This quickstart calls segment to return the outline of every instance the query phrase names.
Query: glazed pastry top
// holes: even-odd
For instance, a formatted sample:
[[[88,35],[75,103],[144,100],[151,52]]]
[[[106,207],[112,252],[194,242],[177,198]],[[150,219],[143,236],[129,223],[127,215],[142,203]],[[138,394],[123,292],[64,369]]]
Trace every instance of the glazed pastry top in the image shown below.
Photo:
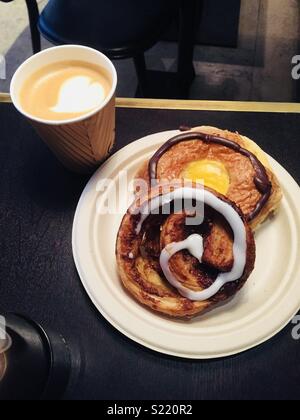
[[[172,186],[171,193],[167,193],[159,186],[151,189],[147,195],[137,198],[133,206],[129,209],[122,222],[118,236],[117,247],[118,266],[122,282],[126,288],[138,301],[159,312],[178,317],[188,317],[196,315],[226,300],[237,293],[245,283],[253,269],[255,258],[255,244],[253,234],[239,209],[225,197],[199,186],[185,188]],[[202,215],[204,219],[192,226],[186,220],[195,216],[191,211],[175,211],[174,202],[183,198],[190,198],[201,201],[204,205]],[[162,209],[166,204],[171,204],[171,211],[167,214],[163,214]]]
[[[269,164],[266,154],[252,140],[238,134],[206,126],[193,129],[171,139],[160,148],[149,161],[145,163],[136,175],[136,179],[142,179],[148,182],[149,187],[157,182],[162,183],[169,183],[175,180],[184,180],[203,183],[207,187],[226,196],[238,205],[250,223],[252,228],[256,228],[278,209],[282,196],[280,185]]]
[[[174,146],[178,147],[177,152],[181,159],[185,160],[185,153],[189,152],[189,160],[192,160],[192,155],[205,155],[206,161],[219,162],[226,163],[230,177],[228,189],[225,193],[233,199],[234,192],[239,191],[239,195],[238,200],[234,201],[239,203],[248,221],[252,221],[260,212],[270,198],[272,186],[264,166],[254,154],[233,141],[217,136],[196,132],[189,132],[177,136],[171,139],[160,148],[151,159],[149,163],[149,178],[152,186],[157,181],[158,177],[163,180],[170,167],[162,167],[161,159],[164,158],[164,163],[171,162],[168,152],[171,153]],[[247,203],[243,204],[241,200],[242,191],[241,178],[247,180],[248,194],[249,192],[249,185],[252,184],[252,195],[248,196]],[[179,178],[186,173],[182,169],[177,178]],[[234,172],[240,175],[238,177],[233,177]],[[237,170],[243,168],[243,174]],[[179,169],[180,167],[179,160],[177,163]],[[159,172],[158,165],[161,165]],[[190,181],[197,181],[192,179]]]

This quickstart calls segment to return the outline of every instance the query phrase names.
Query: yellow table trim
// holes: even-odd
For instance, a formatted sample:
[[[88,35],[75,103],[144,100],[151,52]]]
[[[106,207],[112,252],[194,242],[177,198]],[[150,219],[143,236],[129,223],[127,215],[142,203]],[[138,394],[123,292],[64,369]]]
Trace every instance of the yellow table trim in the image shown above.
[[[127,108],[136,108],[159,109],[174,109],[183,110],[216,111],[251,112],[264,112],[287,113],[300,113],[300,104],[294,103],[282,103],[260,102],[249,102],[227,101],[214,101],[192,100],[171,100],[149,99],[123,98],[117,98],[117,106]]]
[[[300,104],[296,103],[282,103],[260,102],[249,102],[227,101],[215,101],[193,100],[174,100],[152,99],[122,98],[117,98],[117,107],[128,108],[157,109],[166,109],[212,111],[246,112],[262,112],[285,113],[300,113]],[[10,94],[0,93],[0,102],[5,103],[11,103]]]
[[[1,93],[0,94],[0,103],[10,103],[11,101],[10,95],[9,94]]]

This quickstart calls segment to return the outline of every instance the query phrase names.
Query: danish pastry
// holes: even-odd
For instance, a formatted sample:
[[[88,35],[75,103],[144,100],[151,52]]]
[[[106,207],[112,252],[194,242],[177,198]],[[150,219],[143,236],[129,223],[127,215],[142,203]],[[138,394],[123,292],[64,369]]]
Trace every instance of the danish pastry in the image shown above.
[[[118,234],[116,251],[119,273],[124,286],[133,296],[138,301],[149,308],[162,314],[180,318],[192,317],[210,309],[234,296],[243,286],[254,268],[255,258],[255,244],[253,234],[244,216],[234,203],[219,193],[195,184],[188,187],[171,185],[158,185],[150,190],[145,196],[138,197],[128,211],[123,220]],[[199,204],[199,209],[191,208],[185,203]],[[196,219],[200,216],[201,220]]]
[[[168,183],[174,180],[183,179],[195,182],[203,181],[206,187],[210,188],[226,196],[241,209],[250,225],[254,230],[278,209],[282,196],[280,185],[269,164],[266,154],[252,140],[238,134],[211,127],[197,127],[172,138],[157,151],[150,161],[145,163],[135,178],[147,181],[149,187],[159,183]]]

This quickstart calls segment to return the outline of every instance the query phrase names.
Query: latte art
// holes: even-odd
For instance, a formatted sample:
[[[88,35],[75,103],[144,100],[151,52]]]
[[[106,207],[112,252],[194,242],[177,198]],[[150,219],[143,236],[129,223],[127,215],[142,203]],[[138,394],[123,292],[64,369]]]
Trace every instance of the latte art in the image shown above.
[[[57,104],[50,110],[57,113],[84,113],[99,106],[105,100],[106,96],[105,90],[102,84],[98,82],[94,82],[90,77],[82,76],[76,76],[64,82],[60,90]]]
[[[20,94],[20,102],[23,108],[28,114],[42,119],[56,121],[61,121],[79,117],[89,113],[101,106],[109,94],[112,84],[111,78],[104,68],[99,66],[79,61],[64,61],[51,64],[46,66],[34,73],[26,80],[21,89]]]

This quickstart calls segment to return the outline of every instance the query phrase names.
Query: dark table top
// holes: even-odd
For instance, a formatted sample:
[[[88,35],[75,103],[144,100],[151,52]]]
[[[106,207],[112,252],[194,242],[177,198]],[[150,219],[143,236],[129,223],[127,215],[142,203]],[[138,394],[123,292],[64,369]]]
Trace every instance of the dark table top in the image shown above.
[[[81,353],[82,365],[80,373],[75,377],[65,397],[69,399],[145,399],[176,400],[217,399],[300,399],[300,341],[293,340],[291,324],[275,338],[258,348],[233,357],[212,361],[188,361],[160,355],[135,344],[113,329],[93,307],[82,286],[73,262],[71,243],[72,222],[79,197],[88,179],[71,174],[60,165],[40,140],[27,122],[20,117],[10,104],[0,104],[0,311],[13,311],[27,315],[44,325],[62,333],[70,344],[75,356]],[[195,125],[213,125],[232,130],[237,130],[254,139],[289,170],[296,180],[300,181],[299,146],[300,114],[279,114],[161,110],[117,109],[117,149],[140,137],[159,131],[177,128],[182,124]]]

